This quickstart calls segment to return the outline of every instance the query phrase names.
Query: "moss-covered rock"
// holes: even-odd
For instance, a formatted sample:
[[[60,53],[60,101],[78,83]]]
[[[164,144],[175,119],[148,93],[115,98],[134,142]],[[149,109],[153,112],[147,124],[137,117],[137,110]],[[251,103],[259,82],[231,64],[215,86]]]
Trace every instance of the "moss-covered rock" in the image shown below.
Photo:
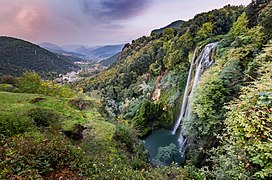
[[[145,100],[141,105],[140,109],[137,111],[136,115],[132,120],[133,125],[140,131],[140,136],[143,136],[147,134],[154,129],[162,127],[167,128],[168,128],[172,125],[173,121],[173,114],[171,111],[167,111],[162,102],[155,103]]]

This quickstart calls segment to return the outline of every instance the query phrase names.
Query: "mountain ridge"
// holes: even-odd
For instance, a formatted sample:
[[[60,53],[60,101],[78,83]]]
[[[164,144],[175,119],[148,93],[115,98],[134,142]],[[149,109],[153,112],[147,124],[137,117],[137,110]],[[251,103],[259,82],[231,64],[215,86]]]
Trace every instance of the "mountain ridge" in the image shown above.
[[[55,54],[45,49],[44,49],[37,45],[21,39],[10,37],[4,36],[0,36],[0,60],[1,64],[0,73],[2,75],[16,75],[14,76],[22,75],[23,72],[27,70],[30,71],[35,71],[44,77],[47,73],[52,72],[63,73],[78,69],[79,67],[73,64],[70,60],[63,56]]]
[[[64,53],[73,55],[74,56],[81,58],[85,60],[92,59],[105,59],[109,58],[114,55],[120,52],[121,52],[122,48],[123,48],[124,44],[120,44],[108,45],[98,46],[90,47],[82,45],[69,45],[61,46],[51,43],[41,43],[40,46],[52,52],[60,54],[64,54]]]
[[[151,31],[151,34],[161,34],[164,30],[168,28],[172,28],[176,29],[180,27],[181,26],[183,22],[186,22],[182,20],[177,20],[170,23],[170,24],[164,27],[157,29]]]

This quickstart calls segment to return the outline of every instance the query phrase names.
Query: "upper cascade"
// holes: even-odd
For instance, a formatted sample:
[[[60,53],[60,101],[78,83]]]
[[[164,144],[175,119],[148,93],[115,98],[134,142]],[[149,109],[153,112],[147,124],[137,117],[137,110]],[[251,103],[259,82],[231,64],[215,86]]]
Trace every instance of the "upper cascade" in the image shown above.
[[[196,56],[198,49],[196,48],[193,56],[188,76],[185,91],[184,93],[182,105],[179,117],[175,124],[172,134],[175,134],[177,130],[178,129],[182,119],[185,118],[187,119],[190,118],[190,100],[193,96],[193,93],[194,89],[199,81],[201,76],[205,70],[209,68],[213,63],[214,62],[211,57],[213,51],[218,43],[219,42],[213,42],[215,43],[210,43],[205,46],[201,52],[198,58],[196,60]],[[192,78],[192,74],[195,70],[194,80],[193,81],[193,85],[191,89],[189,88]]]

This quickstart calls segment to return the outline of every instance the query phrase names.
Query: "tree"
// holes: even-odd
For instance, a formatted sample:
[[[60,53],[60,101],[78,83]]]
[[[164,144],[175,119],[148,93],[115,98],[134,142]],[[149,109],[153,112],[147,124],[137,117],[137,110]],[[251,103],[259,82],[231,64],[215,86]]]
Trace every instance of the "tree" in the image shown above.
[[[175,34],[175,30],[172,28],[168,28],[164,30],[163,33],[163,37],[165,37],[167,41],[173,38],[174,38]]]
[[[190,33],[188,29],[177,41],[177,44],[178,48],[182,48],[183,50],[184,57],[187,57],[190,50],[192,49],[193,45],[193,38]]]
[[[198,30],[196,38],[198,42],[199,41],[204,40],[212,36],[213,26],[214,25],[210,22],[206,22],[206,24],[205,22],[199,30]]]
[[[231,31],[231,35],[235,36],[234,37],[245,34],[247,32],[248,28],[247,29],[248,19],[246,14],[245,12],[243,13],[239,16],[237,20],[233,25],[233,28],[232,26],[230,33]]]
[[[42,83],[41,77],[35,72],[25,72],[22,76],[18,78],[16,85],[20,90],[21,91],[27,93],[38,93],[40,92],[40,88]]]
[[[172,143],[169,146],[161,147],[158,148],[158,153],[156,157],[155,156],[156,161],[160,164],[169,164],[173,162],[174,160],[175,162],[175,156],[179,154],[179,152],[176,145]]]
[[[268,37],[267,37],[268,39],[272,37],[272,3],[270,3],[262,12],[260,15],[258,20],[263,27],[264,27],[264,31]]]

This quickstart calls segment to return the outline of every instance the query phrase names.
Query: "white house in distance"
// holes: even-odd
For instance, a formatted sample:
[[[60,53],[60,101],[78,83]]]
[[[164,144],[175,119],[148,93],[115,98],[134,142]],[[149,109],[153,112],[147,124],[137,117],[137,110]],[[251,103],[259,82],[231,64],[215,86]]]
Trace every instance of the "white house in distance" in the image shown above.
[[[59,78],[56,79],[58,83],[62,83],[62,84],[67,82],[70,83],[71,83],[78,79],[79,71],[78,72],[72,71],[71,72],[64,74],[59,74]]]

